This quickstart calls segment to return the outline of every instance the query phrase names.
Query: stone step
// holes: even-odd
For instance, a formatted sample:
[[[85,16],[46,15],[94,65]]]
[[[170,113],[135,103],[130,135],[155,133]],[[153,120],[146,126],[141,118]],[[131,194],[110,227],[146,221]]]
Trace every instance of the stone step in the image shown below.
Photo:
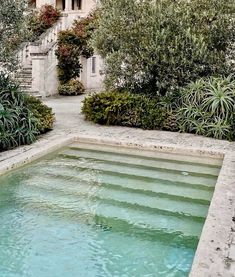
[[[64,150],[62,153],[72,156],[75,158],[85,158],[100,161],[105,161],[109,163],[119,163],[132,164],[138,166],[146,167],[156,169],[175,171],[186,172],[194,174],[200,174],[216,176],[216,178],[219,174],[220,168],[213,168],[206,165],[202,166],[189,163],[177,163],[171,160],[151,159],[146,159],[142,157],[137,157],[134,155],[120,154],[111,155],[110,152],[83,149],[78,147],[70,146],[69,149]]]
[[[144,191],[137,191],[132,189],[128,190],[122,189],[117,189],[112,186],[104,186],[99,183],[93,183],[85,182],[82,180],[66,180],[66,188],[65,185],[65,179],[61,178],[61,179],[49,175],[40,177],[40,184],[37,177],[30,178],[25,184],[30,186],[37,187],[42,190],[45,190],[49,192],[63,192],[67,194],[79,197],[95,198],[117,202],[126,206],[135,206],[142,210],[149,211],[155,211],[158,213],[173,215],[180,217],[191,217],[196,219],[205,220],[208,210],[208,204],[194,203],[190,201],[185,201],[176,197],[172,197],[170,198],[166,196],[153,194],[145,194]]]
[[[35,97],[36,98],[41,99],[42,97],[43,96],[38,93],[40,92],[30,91],[29,93],[30,95]]]
[[[19,88],[20,87],[22,89],[31,90],[31,85],[24,84],[20,84]]]
[[[164,171],[145,167],[141,168],[131,164],[127,166],[127,164],[123,163],[116,164],[104,162],[99,162],[87,160],[84,163],[83,160],[76,159],[72,156],[66,155],[59,152],[58,156],[60,160],[56,161],[56,160],[51,164],[63,168],[66,163],[66,167],[83,170],[90,169],[94,171],[102,172],[117,173],[121,175],[129,175],[134,176],[137,178],[146,178],[150,177],[155,179],[167,181],[184,183],[188,185],[204,187],[205,188],[214,188],[217,178],[214,176],[205,175],[201,174],[202,175],[197,175],[181,172],[169,171],[167,175]]]
[[[22,70],[21,73],[22,74],[28,75],[32,75],[32,70]]]
[[[176,199],[174,198],[182,199],[186,200],[192,203],[203,203],[209,205],[211,199],[213,195],[213,189],[205,189],[197,187],[192,187],[181,183],[169,182],[154,179],[150,178],[137,178],[134,176],[121,176],[118,174],[113,174],[105,173],[101,176],[100,174],[96,175],[87,174],[87,172],[74,170],[69,168],[62,168],[64,169],[54,167],[47,164],[35,172],[33,173],[42,176],[46,176],[55,178],[59,178],[65,180],[74,180],[74,182],[78,182],[79,180],[85,183],[100,184],[101,182],[103,186],[113,187],[117,189],[129,191],[135,191],[143,193],[143,194],[161,196],[162,195],[166,197]]]
[[[20,83],[20,86],[26,86],[24,85],[29,86],[30,85],[31,87],[32,81],[33,80],[27,80],[29,81],[23,80],[19,80],[18,78],[18,82]]]
[[[201,232],[202,226],[201,221],[194,220],[194,217],[178,217],[165,213],[140,208],[135,205],[125,205],[122,202],[96,198],[88,198],[85,196],[74,195],[71,193],[66,194],[63,192],[46,190],[36,186],[32,186],[28,185],[21,189],[20,194],[22,201],[27,201],[28,208],[31,209],[37,208],[37,206],[45,206],[49,209],[55,209],[59,207],[63,208],[66,214],[66,210],[71,210],[79,214],[89,214],[94,217],[99,216],[103,218],[117,220],[126,222],[134,227],[136,226],[149,229],[158,232],[171,234],[174,232],[181,236],[193,238],[198,238]]]

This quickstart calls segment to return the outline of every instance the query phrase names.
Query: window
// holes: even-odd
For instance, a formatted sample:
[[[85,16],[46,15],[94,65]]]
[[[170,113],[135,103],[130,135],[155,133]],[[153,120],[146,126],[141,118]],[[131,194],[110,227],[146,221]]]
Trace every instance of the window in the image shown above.
[[[72,0],[72,10],[81,10],[82,8],[82,0]]]
[[[82,0],[77,0],[78,11],[79,10],[83,9],[82,8]]]
[[[94,74],[96,73],[96,57],[92,57],[91,62],[91,73]]]
[[[60,10],[65,10],[65,0],[56,0],[56,8]]]

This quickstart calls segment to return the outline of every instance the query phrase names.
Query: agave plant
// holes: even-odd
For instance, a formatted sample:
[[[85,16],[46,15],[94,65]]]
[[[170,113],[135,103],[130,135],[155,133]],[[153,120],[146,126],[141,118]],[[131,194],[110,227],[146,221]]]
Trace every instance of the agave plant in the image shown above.
[[[218,78],[211,78],[209,79],[207,84],[206,85],[206,90],[204,99],[202,103],[204,109],[209,111],[211,114],[215,115],[220,118],[223,119],[227,120],[232,118],[235,111],[235,80],[232,80],[231,76],[228,77],[224,79]]]
[[[185,132],[189,132],[212,137],[219,139],[225,139],[234,140],[235,138],[234,124],[235,120],[235,76],[232,75],[225,78],[221,77],[211,77],[207,79],[200,79],[193,83],[190,83],[187,87],[182,90],[182,94],[177,111],[177,119],[181,131]]]
[[[36,138],[38,131],[37,126],[37,122],[31,112],[28,108],[26,104],[26,99],[24,93],[21,92],[19,88],[9,77],[2,73],[0,73],[0,151],[6,150],[23,144],[28,144],[33,142]]]

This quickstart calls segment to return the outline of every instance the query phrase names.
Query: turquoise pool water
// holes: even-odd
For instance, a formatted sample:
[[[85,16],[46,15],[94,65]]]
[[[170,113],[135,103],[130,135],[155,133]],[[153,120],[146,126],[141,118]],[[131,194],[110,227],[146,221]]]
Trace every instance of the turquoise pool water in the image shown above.
[[[220,168],[221,160],[175,155],[107,146],[76,143],[56,153],[26,167],[22,168],[0,178],[0,277],[65,277],[148,276],[180,277],[188,276]]]

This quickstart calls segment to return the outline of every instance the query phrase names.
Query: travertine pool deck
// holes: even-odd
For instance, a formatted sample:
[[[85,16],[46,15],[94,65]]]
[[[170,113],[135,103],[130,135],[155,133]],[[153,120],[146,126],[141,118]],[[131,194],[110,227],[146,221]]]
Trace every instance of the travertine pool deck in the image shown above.
[[[101,126],[85,121],[83,117],[80,113],[81,107],[81,102],[84,96],[78,96],[74,97],[59,97],[47,99],[43,102],[52,107],[56,115],[56,121],[54,130],[40,138],[36,143],[9,151],[0,153],[0,175],[7,171],[40,157],[49,152],[57,149],[75,140],[90,141],[141,148],[145,148],[159,151],[180,153],[224,158],[223,165],[216,186],[214,195],[198,247],[195,257],[190,277],[235,277],[235,142],[221,141],[188,134],[183,134],[161,131],[146,131],[133,128],[107,126]]]

